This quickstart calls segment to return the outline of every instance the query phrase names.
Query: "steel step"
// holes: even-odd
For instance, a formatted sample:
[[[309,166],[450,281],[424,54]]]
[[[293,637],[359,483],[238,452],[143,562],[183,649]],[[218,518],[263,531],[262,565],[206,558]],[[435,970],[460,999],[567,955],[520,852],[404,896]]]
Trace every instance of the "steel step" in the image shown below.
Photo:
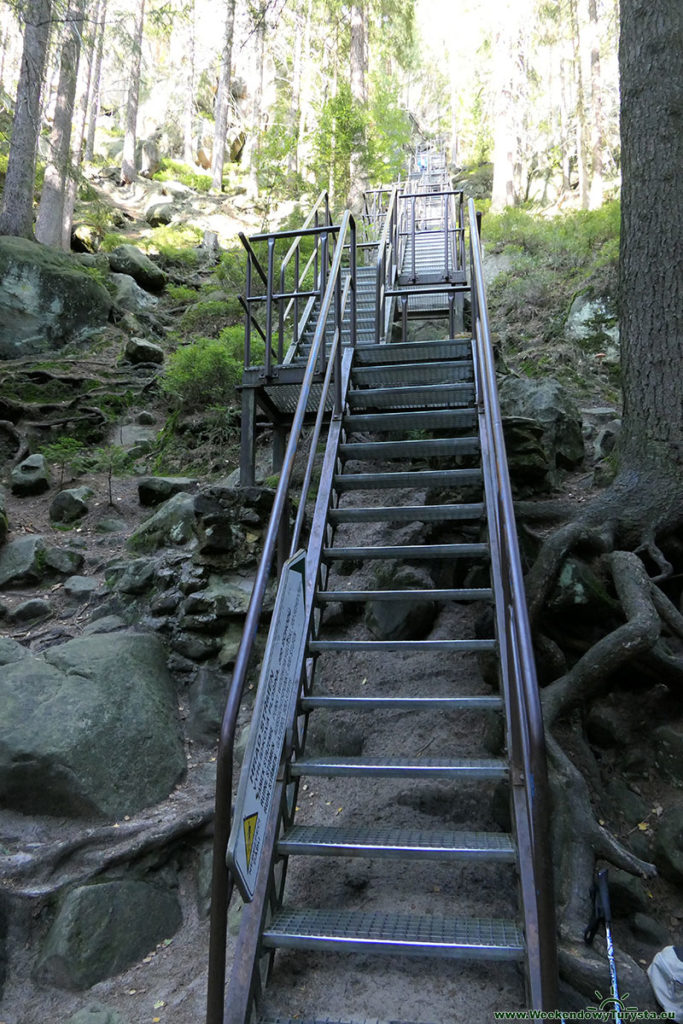
[[[303,711],[321,710],[336,711],[345,710],[358,711],[395,710],[412,711],[437,710],[463,711],[474,710],[499,711],[503,708],[502,698],[494,696],[455,697],[389,697],[367,696],[362,697],[314,695],[301,698],[300,705]]]
[[[443,488],[466,485],[476,485],[482,483],[482,473],[479,468],[433,471],[407,471],[399,472],[338,474],[334,476],[334,489],[339,493],[362,489],[439,487]]]
[[[404,412],[391,412],[345,415],[344,420],[345,429],[350,432],[363,431],[389,432],[406,430],[411,431],[418,429],[465,429],[476,426],[477,414],[475,410],[467,408],[452,408],[448,409]]]
[[[324,547],[322,556],[324,561],[336,561],[344,559],[367,560],[396,559],[401,560],[422,560],[464,558],[488,558],[488,545],[484,543],[451,543],[444,544],[365,546]]]
[[[470,383],[439,383],[441,384],[418,385],[412,386],[349,390],[348,399],[351,409],[374,408],[393,408],[398,409],[416,407],[420,409],[437,406],[445,408],[470,405],[474,402],[474,386]]]
[[[347,652],[351,653],[363,651],[376,653],[383,652],[434,652],[483,653],[496,651],[496,641],[492,639],[442,639],[440,640],[355,640],[351,641],[335,640],[310,640],[307,646],[308,654],[316,654],[334,652]]]
[[[392,459],[399,458],[407,460],[418,457],[451,457],[478,454],[480,450],[480,442],[478,437],[470,436],[455,438],[443,438],[427,440],[415,440],[360,443],[353,442],[342,444],[339,449],[340,455],[346,459]]]
[[[328,521],[335,524],[353,522],[413,522],[478,521],[484,517],[484,503],[469,503],[465,504],[410,506],[381,506],[337,508],[329,510]]]
[[[506,778],[508,773],[507,765],[502,759],[490,758],[431,759],[410,761],[394,759],[375,760],[364,758],[342,757],[303,758],[290,762],[289,769],[292,776],[354,777],[367,776],[398,778],[444,778],[448,779],[465,778],[487,780],[498,780]]]
[[[433,384],[455,383],[465,381],[471,381],[473,377],[473,364],[471,358],[457,361],[408,363],[395,363],[367,366],[353,366],[351,373],[353,387],[408,385],[412,384],[418,386]]]
[[[455,958],[498,959],[522,959],[525,949],[523,935],[517,923],[509,919],[486,918],[459,918],[419,917],[411,915],[349,910],[295,910],[283,909],[276,912],[262,934],[265,947],[281,948],[323,949],[329,951]]]
[[[436,359],[458,359],[471,357],[471,337],[459,338],[442,341],[391,343],[383,345],[357,346],[354,362],[354,366],[376,365],[386,363],[403,362],[407,363],[412,361],[417,362]]]
[[[359,603],[376,601],[449,602],[492,601],[493,591],[489,588],[477,588],[475,589],[427,589],[421,590],[407,589],[403,590],[333,591],[319,591],[316,596],[316,601],[321,604],[334,602],[351,603]]]
[[[510,862],[515,860],[515,848],[510,835],[503,833],[434,831],[411,829],[370,828],[352,826],[337,828],[330,826],[294,826],[285,833],[278,843],[278,852],[287,855],[313,855],[374,857],[410,859],[463,860],[473,859]]]

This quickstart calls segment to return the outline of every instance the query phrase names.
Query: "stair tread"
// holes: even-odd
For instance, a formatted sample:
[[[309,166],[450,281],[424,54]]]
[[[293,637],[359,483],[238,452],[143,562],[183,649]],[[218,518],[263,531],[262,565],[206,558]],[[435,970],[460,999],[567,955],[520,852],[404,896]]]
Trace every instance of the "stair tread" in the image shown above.
[[[482,653],[494,651],[496,647],[496,641],[492,639],[442,639],[438,640],[351,640],[310,641],[308,645],[308,653],[319,653],[335,651],[366,651],[370,652],[389,651],[435,651],[459,651],[463,653]]]
[[[305,848],[312,853],[335,852],[348,852],[360,856],[370,856],[374,853],[390,853],[396,856],[417,856],[421,853],[441,854],[446,859],[449,855],[461,857],[465,855],[478,856],[495,855],[509,857],[514,856],[515,846],[511,836],[506,833],[492,833],[480,831],[432,830],[401,828],[356,826],[296,825],[285,832],[278,844],[280,852],[289,854],[299,852],[298,848]]]
[[[339,507],[329,511],[329,520],[334,523],[355,522],[399,521],[408,522],[427,522],[452,520],[477,521],[484,517],[484,506],[482,502],[448,505],[404,506],[359,506]]]
[[[369,488],[416,487],[425,486],[443,487],[454,484],[469,484],[480,483],[482,479],[482,471],[478,468],[466,468],[468,469],[391,471],[387,472],[338,474],[334,476],[333,486],[338,491]]]
[[[361,430],[380,431],[395,431],[403,429],[413,430],[418,428],[431,429],[440,429],[446,427],[469,427],[477,423],[477,412],[471,408],[461,407],[455,408],[369,413],[352,413],[344,417],[344,425],[347,431]]]
[[[345,458],[372,459],[394,458],[407,459],[423,456],[437,456],[448,457],[465,454],[477,454],[480,450],[480,442],[478,436],[465,436],[454,438],[440,438],[424,440],[357,442],[348,442],[341,445],[339,451]]]
[[[389,758],[380,759],[345,757],[333,757],[301,758],[291,763],[290,768],[293,775],[350,775],[383,774],[390,776],[455,776],[461,774],[468,774],[485,778],[504,778],[507,774],[507,765],[501,758],[473,758],[409,760]]]
[[[416,559],[427,558],[456,557],[482,557],[488,554],[488,546],[484,543],[452,543],[450,544],[438,544],[375,546],[353,546],[327,547],[323,548],[323,558],[330,559],[353,558],[359,559],[388,558],[412,558]]]
[[[373,696],[352,697],[348,696],[314,695],[302,698],[300,703],[303,710],[407,710],[415,711],[436,709],[443,710],[480,710],[497,711],[502,709],[503,703],[501,697],[486,695],[463,697],[409,697],[393,696],[389,697]]]
[[[440,589],[373,590],[361,591],[345,590],[323,591],[317,593],[316,600],[320,603],[343,602],[351,603],[358,602],[385,601],[411,601],[420,600],[441,602],[491,600],[494,592],[489,588],[463,588],[461,589]]]
[[[525,948],[522,930],[514,920],[499,918],[448,918],[368,911],[315,909],[299,910],[283,908],[275,913],[262,935],[265,946],[305,945],[309,944],[369,952],[403,953],[409,955],[504,957],[522,957]]]

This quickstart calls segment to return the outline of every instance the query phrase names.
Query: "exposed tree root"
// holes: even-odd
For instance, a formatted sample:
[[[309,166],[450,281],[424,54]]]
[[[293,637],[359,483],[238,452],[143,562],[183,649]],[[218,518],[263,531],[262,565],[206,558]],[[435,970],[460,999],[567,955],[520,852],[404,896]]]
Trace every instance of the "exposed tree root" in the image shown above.
[[[552,729],[574,709],[586,709],[595,699],[605,695],[629,666],[629,680],[642,678],[647,687],[658,681],[677,688],[683,685],[683,659],[677,652],[683,639],[683,616],[672,599],[656,584],[677,578],[680,545],[670,540],[683,526],[683,483],[652,468],[641,472],[622,473],[611,487],[590,504],[582,506],[576,518],[562,524],[544,540],[526,581],[530,616],[538,652],[546,670],[557,668],[556,677],[541,693],[546,730],[550,781],[553,798],[552,836],[560,936],[575,971],[577,959],[591,960],[580,938],[591,914],[589,891],[597,860],[601,859],[637,876],[650,877],[656,873],[655,866],[632,853],[598,821],[592,805],[589,781],[574,764]],[[616,611],[606,602],[603,616],[598,615],[588,628],[603,627],[603,634],[577,658],[573,641],[581,618],[570,627],[548,605],[564,563],[569,555],[596,562],[612,585],[617,598]],[[586,747],[581,715],[571,725],[572,748]],[[532,516],[522,515],[522,522],[532,521]],[[544,634],[544,622],[553,637]]]

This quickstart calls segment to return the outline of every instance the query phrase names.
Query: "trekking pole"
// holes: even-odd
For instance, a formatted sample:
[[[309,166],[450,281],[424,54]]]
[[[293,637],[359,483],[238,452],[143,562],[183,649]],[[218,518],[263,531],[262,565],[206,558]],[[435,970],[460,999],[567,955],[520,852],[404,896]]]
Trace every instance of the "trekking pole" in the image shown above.
[[[584,939],[587,944],[591,945],[600,924],[604,924],[611,986],[611,995],[614,1002],[614,1018],[615,1024],[622,1024],[619,999],[614,945],[612,935],[612,925],[608,886],[608,872],[606,868],[598,872],[596,881],[591,887],[591,897],[593,901],[593,911],[591,920],[584,933]]]

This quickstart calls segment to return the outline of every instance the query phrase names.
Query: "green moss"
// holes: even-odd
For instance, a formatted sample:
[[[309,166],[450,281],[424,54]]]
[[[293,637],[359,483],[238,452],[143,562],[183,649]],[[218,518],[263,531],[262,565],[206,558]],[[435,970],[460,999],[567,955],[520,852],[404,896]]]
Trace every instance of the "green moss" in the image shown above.
[[[176,180],[198,192],[209,192],[212,180],[210,175],[199,173],[187,164],[170,159],[162,159],[160,170],[153,175],[154,179],[161,181]]]

